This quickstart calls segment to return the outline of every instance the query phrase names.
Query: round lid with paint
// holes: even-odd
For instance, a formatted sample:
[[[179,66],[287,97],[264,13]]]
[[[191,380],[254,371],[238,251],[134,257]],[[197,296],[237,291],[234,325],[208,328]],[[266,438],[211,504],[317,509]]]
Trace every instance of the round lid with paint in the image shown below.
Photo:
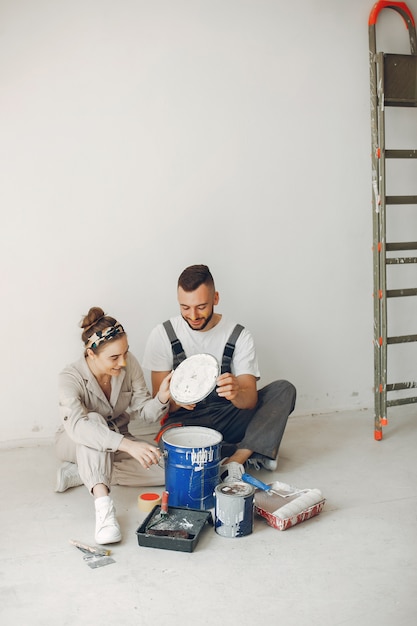
[[[219,375],[219,366],[217,360],[211,354],[197,354],[184,359],[174,371],[170,383],[170,392],[175,402],[183,405],[194,404],[202,400],[210,394],[216,386],[216,382]]]
[[[253,486],[244,482],[236,481],[238,482],[223,483],[217,486],[216,489],[226,496],[235,496],[245,497],[249,496],[253,494],[255,490]]]

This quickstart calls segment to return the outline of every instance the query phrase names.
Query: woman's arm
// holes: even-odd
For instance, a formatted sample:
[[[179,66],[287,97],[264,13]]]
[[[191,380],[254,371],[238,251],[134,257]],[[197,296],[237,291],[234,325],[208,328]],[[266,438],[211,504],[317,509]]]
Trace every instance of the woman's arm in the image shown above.
[[[132,389],[132,395],[128,411],[129,412],[137,411],[144,422],[154,422],[161,418],[167,412],[170,398],[169,383],[172,372],[166,372],[161,379],[153,397],[149,392],[144,376],[142,368],[136,358],[130,354],[129,363],[130,370],[129,372]]]
[[[75,369],[71,370],[67,369],[59,375],[59,406],[62,423],[67,433],[71,439],[77,443],[103,451],[114,451],[118,449],[123,435],[110,430],[105,418],[97,412],[89,410],[86,404],[86,391],[84,379]]]

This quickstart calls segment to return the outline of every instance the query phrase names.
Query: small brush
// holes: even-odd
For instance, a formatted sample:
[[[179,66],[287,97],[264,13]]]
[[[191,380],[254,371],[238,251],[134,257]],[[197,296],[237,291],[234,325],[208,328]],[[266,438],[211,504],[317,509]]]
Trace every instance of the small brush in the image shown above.
[[[81,551],[85,553],[89,553],[98,556],[108,556],[112,553],[110,549],[105,549],[93,547],[79,542],[75,540],[70,540],[70,544],[74,545],[76,547]]]
[[[161,503],[160,512],[152,522],[147,526],[146,531],[147,531],[155,526],[161,522],[168,517],[168,501],[169,493],[168,491],[164,491],[162,495],[162,499]]]

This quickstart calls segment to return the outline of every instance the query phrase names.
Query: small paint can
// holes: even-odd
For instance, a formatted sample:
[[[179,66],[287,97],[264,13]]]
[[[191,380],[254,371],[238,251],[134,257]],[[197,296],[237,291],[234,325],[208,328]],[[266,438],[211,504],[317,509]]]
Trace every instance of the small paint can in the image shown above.
[[[226,537],[241,537],[251,534],[253,529],[254,509],[254,495],[255,491],[254,487],[244,482],[237,481],[232,483],[222,483],[217,486],[215,490],[215,531],[220,535]]]

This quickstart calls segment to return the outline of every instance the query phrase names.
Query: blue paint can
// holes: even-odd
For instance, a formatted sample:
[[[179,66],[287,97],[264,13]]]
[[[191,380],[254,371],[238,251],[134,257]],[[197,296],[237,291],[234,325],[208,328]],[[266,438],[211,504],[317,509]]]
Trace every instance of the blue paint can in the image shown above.
[[[217,486],[215,490],[215,532],[225,537],[241,537],[251,534],[253,529],[254,511],[254,496],[255,490],[253,486],[243,482],[238,481],[231,483],[222,483]]]
[[[165,461],[165,487],[169,494],[169,504],[173,506],[206,510],[214,507],[214,491],[219,482],[219,476],[221,457],[221,445],[222,437],[221,433],[209,428],[193,426],[171,428],[162,435]]]

